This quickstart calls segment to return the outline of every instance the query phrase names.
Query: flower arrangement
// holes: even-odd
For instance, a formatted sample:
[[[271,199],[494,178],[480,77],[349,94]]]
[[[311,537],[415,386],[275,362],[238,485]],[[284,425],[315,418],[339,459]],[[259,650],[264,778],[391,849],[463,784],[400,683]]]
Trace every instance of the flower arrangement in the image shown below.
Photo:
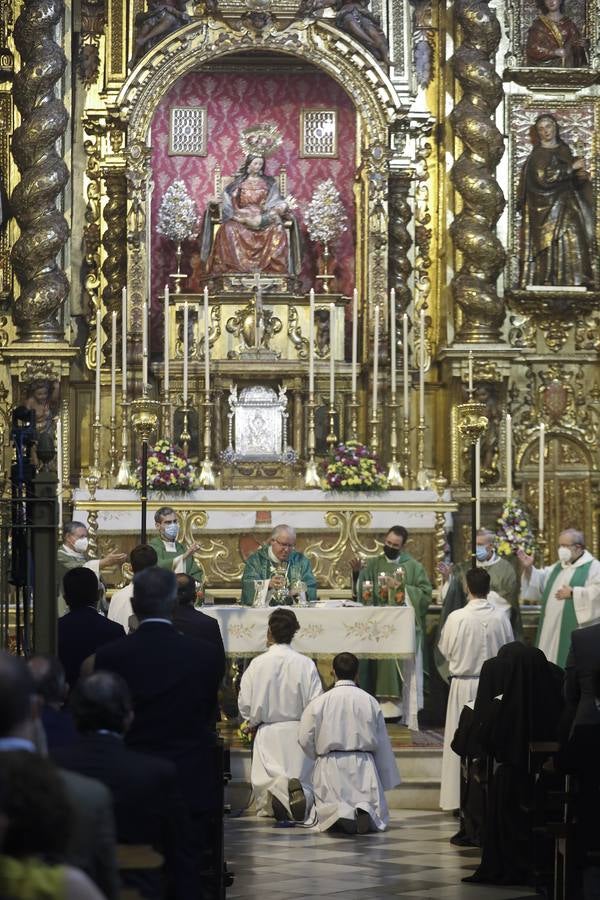
[[[376,454],[367,447],[356,441],[349,441],[345,444],[340,442],[332,453],[332,460],[327,467],[323,484],[323,490],[348,491],[382,491],[388,488],[388,481],[378,462]]]
[[[172,445],[167,440],[159,440],[153,448],[149,449],[147,471],[147,482],[149,490],[160,491],[187,492],[194,490],[197,485],[196,471],[181,449]],[[141,490],[141,464],[139,464],[130,484],[137,490]]]
[[[256,733],[257,728],[250,725],[249,721],[243,720],[237,731],[237,735],[241,742],[251,747]]]
[[[309,235],[311,240],[327,245],[339,237],[348,228],[348,217],[341,201],[339,192],[330,178],[317,185],[311,200],[306,207],[305,219]]]
[[[527,555],[532,555],[536,549],[535,540],[528,514],[517,500],[511,499],[506,501],[503,507],[501,516],[497,521],[499,527],[497,531],[498,542],[496,551],[502,556],[510,556],[521,548]]]
[[[158,215],[156,229],[158,233],[177,243],[179,243],[197,235],[199,227],[199,215],[195,201],[190,197],[183,180],[177,180],[167,188],[162,200]]]

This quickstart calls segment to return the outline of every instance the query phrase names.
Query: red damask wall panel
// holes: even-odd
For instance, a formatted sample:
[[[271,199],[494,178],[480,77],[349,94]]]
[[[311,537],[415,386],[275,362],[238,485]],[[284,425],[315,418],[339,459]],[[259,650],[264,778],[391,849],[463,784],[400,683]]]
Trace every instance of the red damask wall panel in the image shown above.
[[[294,212],[299,220],[303,237],[305,258],[302,273],[303,288],[307,291],[312,285],[316,266],[314,246],[308,239],[304,223],[303,209],[319,182],[330,177],[339,190],[350,221],[350,227],[337,242],[334,248],[338,289],[348,295],[354,286],[355,213],[352,188],[355,170],[355,110],[349,97],[331,78],[316,70],[306,73],[189,73],[178,81],[160,103],[153,120],[151,136],[154,185],[152,204],[152,292],[154,315],[153,343],[156,348],[162,326],[159,297],[170,272],[175,272],[175,255],[172,243],[155,233],[154,226],[164,191],[175,179],[182,179],[202,215],[208,198],[214,195],[214,168],[219,163],[224,174],[235,174],[243,157],[239,144],[239,135],[245,128],[263,121],[275,122],[283,137],[282,145],[267,162],[266,173],[276,175],[282,163],[287,167],[289,192],[297,199],[299,206]],[[336,108],[338,112],[339,157],[335,159],[303,159],[299,157],[300,139],[300,110],[304,107]],[[204,157],[169,156],[169,109],[173,106],[195,106],[207,107],[208,131],[208,155]],[[190,271],[189,262],[184,258],[183,271]]]

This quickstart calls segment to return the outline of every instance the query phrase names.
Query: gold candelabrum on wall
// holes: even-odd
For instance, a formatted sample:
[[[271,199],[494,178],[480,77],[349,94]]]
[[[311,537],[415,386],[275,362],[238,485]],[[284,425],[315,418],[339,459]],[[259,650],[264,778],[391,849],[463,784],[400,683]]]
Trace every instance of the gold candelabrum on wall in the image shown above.
[[[467,403],[457,405],[457,426],[462,438],[467,442],[470,448],[471,488],[471,567],[476,568],[477,509],[480,487],[477,469],[477,444],[488,427],[488,420],[485,405],[469,399]],[[472,386],[469,391],[470,398],[473,392]]]

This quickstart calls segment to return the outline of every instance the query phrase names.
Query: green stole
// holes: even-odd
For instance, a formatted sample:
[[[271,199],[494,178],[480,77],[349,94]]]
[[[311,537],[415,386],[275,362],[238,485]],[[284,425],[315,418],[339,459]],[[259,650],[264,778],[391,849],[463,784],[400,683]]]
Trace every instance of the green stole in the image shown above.
[[[560,667],[565,668],[566,662],[570,647],[571,635],[578,625],[572,596],[563,601],[564,605],[561,621],[557,663]],[[535,646],[538,648],[545,614],[546,604],[554,583],[562,567],[560,561],[552,568],[543,592],[540,615],[536,637]],[[569,584],[572,588],[585,586],[592,561],[581,566],[574,568]]]

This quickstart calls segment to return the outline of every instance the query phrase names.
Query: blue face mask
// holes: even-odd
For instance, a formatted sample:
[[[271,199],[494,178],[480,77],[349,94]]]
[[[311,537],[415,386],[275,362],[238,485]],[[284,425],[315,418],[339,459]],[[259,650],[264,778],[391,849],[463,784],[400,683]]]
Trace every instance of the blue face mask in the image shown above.
[[[487,560],[488,556],[488,550],[486,546],[476,546],[476,556],[477,560],[482,562]]]
[[[170,523],[164,527],[164,534],[166,538],[170,541],[175,541],[178,535],[179,527],[177,523]]]

